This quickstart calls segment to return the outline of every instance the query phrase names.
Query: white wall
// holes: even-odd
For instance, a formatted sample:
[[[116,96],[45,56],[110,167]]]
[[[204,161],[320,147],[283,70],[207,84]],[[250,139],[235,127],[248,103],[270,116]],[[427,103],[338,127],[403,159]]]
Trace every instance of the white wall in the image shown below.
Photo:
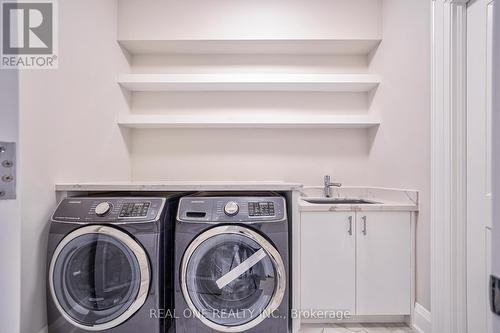
[[[2,292],[2,296],[0,299],[0,320],[2,331],[9,332],[19,332],[20,285],[20,272],[21,232],[20,200],[0,200],[0,223],[2,227],[0,234],[0,261],[4,267],[0,275],[0,284]],[[0,141],[14,142],[18,142],[18,72],[14,70],[0,70]]]
[[[181,1],[169,0],[119,0],[119,39],[149,39],[153,40],[172,39],[240,39],[283,38],[326,38],[335,36],[337,38],[379,38],[381,17],[380,6],[381,0],[315,0],[311,1],[295,0],[261,0],[245,1],[223,0],[185,0]]]
[[[115,82],[117,73],[128,70],[128,65],[116,41],[116,1],[88,0],[59,1],[60,16],[59,33],[59,69],[50,71],[42,70],[24,70],[20,76],[20,126],[22,166],[20,172],[21,179],[22,225],[21,333],[37,333],[46,325],[45,301],[46,253],[46,243],[48,228],[48,219],[56,204],[54,186],[55,182],[74,181],[130,180],[130,162],[126,143],[126,133],[122,134],[115,124],[116,113],[127,106],[122,91]]]
[[[430,89],[429,80],[429,1],[367,0],[322,0],[306,1],[260,0],[247,2],[230,0],[185,1],[135,0],[60,0],[60,40],[59,69],[52,71],[23,71],[20,76],[20,124],[22,228],[21,333],[39,332],[45,326],[45,255],[49,216],[55,205],[54,183],[66,181],[82,182],[89,181],[186,179],[196,180],[277,179],[319,185],[323,174],[330,173],[337,180],[350,185],[376,185],[422,189],[423,204],[418,233],[418,301],[429,309],[428,268],[428,189]],[[234,59],[237,64],[221,59],[200,64],[200,59],[180,59],[191,64],[181,70],[225,70],[225,64],[231,64],[242,71],[261,70],[309,72],[336,72],[348,65],[352,71],[381,73],[385,80],[374,97],[360,95],[314,94],[309,95],[269,93],[257,96],[251,93],[217,94],[198,93],[191,96],[196,107],[190,107],[181,94],[136,94],[128,106],[126,97],[115,82],[117,74],[129,72],[129,66],[116,42],[117,34],[121,39],[259,38],[377,38],[383,33],[384,40],[371,64],[366,59],[324,58],[284,58],[279,60],[264,57]],[[130,105],[137,112],[196,112],[241,110],[238,112],[380,112],[384,123],[378,132],[359,130],[229,130],[225,131],[199,130],[136,131],[131,135],[116,128],[115,117],[119,112],[129,112]],[[170,58],[159,66],[169,71],[179,67],[179,59]],[[138,67],[151,63],[146,59],[137,59],[132,63]],[[171,109],[163,106],[166,101]]]
[[[131,142],[132,178],[136,180],[281,180],[299,182],[309,185],[320,185],[323,174],[331,174],[335,180],[348,185],[367,185],[417,189],[421,191],[422,204],[417,231],[417,302],[430,309],[430,231],[429,227],[430,147],[430,2],[390,0],[380,1],[256,1],[248,2],[226,1],[206,1],[194,7],[192,0],[181,6],[174,1],[155,1],[141,2],[126,0],[119,2],[119,35],[121,39],[261,38],[366,38],[382,36],[383,41],[372,59],[362,57],[265,55],[159,56],[138,56],[132,60],[132,72],[140,73],[161,72],[222,72],[367,73],[377,73],[383,75],[383,82],[374,95],[355,94],[242,92],[231,93],[137,93],[132,96],[131,113],[204,114],[226,114],[236,112],[255,115],[274,114],[362,113],[367,112],[380,113],[383,123],[378,131],[321,129],[317,130],[235,130],[133,130]]]
[[[421,203],[417,228],[417,302],[430,311],[430,160],[430,113],[431,99],[430,66],[431,42],[430,1],[414,1],[384,0],[383,13],[383,41],[373,60],[371,69],[383,75],[383,85],[374,97],[372,108],[380,110],[383,116],[383,124],[374,142],[370,155],[369,167],[375,171],[369,184],[382,186],[411,188],[421,190]]]

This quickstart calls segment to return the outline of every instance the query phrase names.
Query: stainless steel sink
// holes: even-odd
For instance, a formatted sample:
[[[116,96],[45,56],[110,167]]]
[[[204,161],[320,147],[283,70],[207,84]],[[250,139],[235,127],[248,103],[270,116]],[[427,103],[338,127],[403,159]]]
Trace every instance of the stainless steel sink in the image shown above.
[[[323,197],[319,198],[303,198],[303,200],[309,203],[316,204],[379,204],[379,202],[361,199],[347,198],[330,198]]]

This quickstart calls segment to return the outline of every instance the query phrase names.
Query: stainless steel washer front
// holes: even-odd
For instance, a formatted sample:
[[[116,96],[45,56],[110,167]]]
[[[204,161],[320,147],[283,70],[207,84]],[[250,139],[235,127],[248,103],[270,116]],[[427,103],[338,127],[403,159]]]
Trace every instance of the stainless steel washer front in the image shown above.
[[[241,332],[251,329],[273,314],[280,305],[284,297],[286,288],[286,270],[282,259],[278,251],[268,240],[258,233],[246,227],[235,225],[226,225],[209,229],[195,238],[186,250],[183,257],[181,267],[181,285],[182,293],[193,315],[200,319],[205,325],[215,330],[226,332]]]
[[[117,326],[129,319],[144,303],[147,297],[150,283],[150,271],[148,257],[141,245],[127,234],[113,227],[98,225],[93,225],[80,228],[67,235],[58,245],[51,259],[49,271],[49,284],[52,297],[57,308],[65,319],[73,325],[86,330],[97,331],[109,329]]]

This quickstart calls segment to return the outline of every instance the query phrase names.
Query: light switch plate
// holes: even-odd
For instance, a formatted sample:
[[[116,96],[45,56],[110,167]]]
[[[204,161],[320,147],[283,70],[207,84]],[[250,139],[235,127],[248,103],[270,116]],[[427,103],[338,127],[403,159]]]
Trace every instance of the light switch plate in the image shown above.
[[[9,200],[16,199],[16,169],[17,165],[16,154],[16,144],[12,142],[0,142],[0,200]]]

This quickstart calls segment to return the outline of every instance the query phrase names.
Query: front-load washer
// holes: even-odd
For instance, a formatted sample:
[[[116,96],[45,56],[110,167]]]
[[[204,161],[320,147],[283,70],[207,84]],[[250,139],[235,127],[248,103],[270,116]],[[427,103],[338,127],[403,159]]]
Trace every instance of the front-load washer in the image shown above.
[[[184,197],[180,199],[175,230],[176,257],[175,264],[178,270],[176,274],[175,295],[176,331],[180,333],[241,332],[255,333],[270,332],[284,333],[290,331],[290,299],[288,278],[289,274],[289,240],[286,202],[284,197],[270,193],[238,195],[229,193],[221,194],[210,193]]]
[[[51,219],[48,246],[48,266],[47,301],[48,333],[78,333],[92,331],[111,333],[135,333],[139,332],[160,333],[173,332],[173,318],[167,314],[173,311],[173,277],[171,273],[173,265],[173,226],[178,199],[173,196],[169,198],[149,197],[99,197],[68,198],[61,201]]]

